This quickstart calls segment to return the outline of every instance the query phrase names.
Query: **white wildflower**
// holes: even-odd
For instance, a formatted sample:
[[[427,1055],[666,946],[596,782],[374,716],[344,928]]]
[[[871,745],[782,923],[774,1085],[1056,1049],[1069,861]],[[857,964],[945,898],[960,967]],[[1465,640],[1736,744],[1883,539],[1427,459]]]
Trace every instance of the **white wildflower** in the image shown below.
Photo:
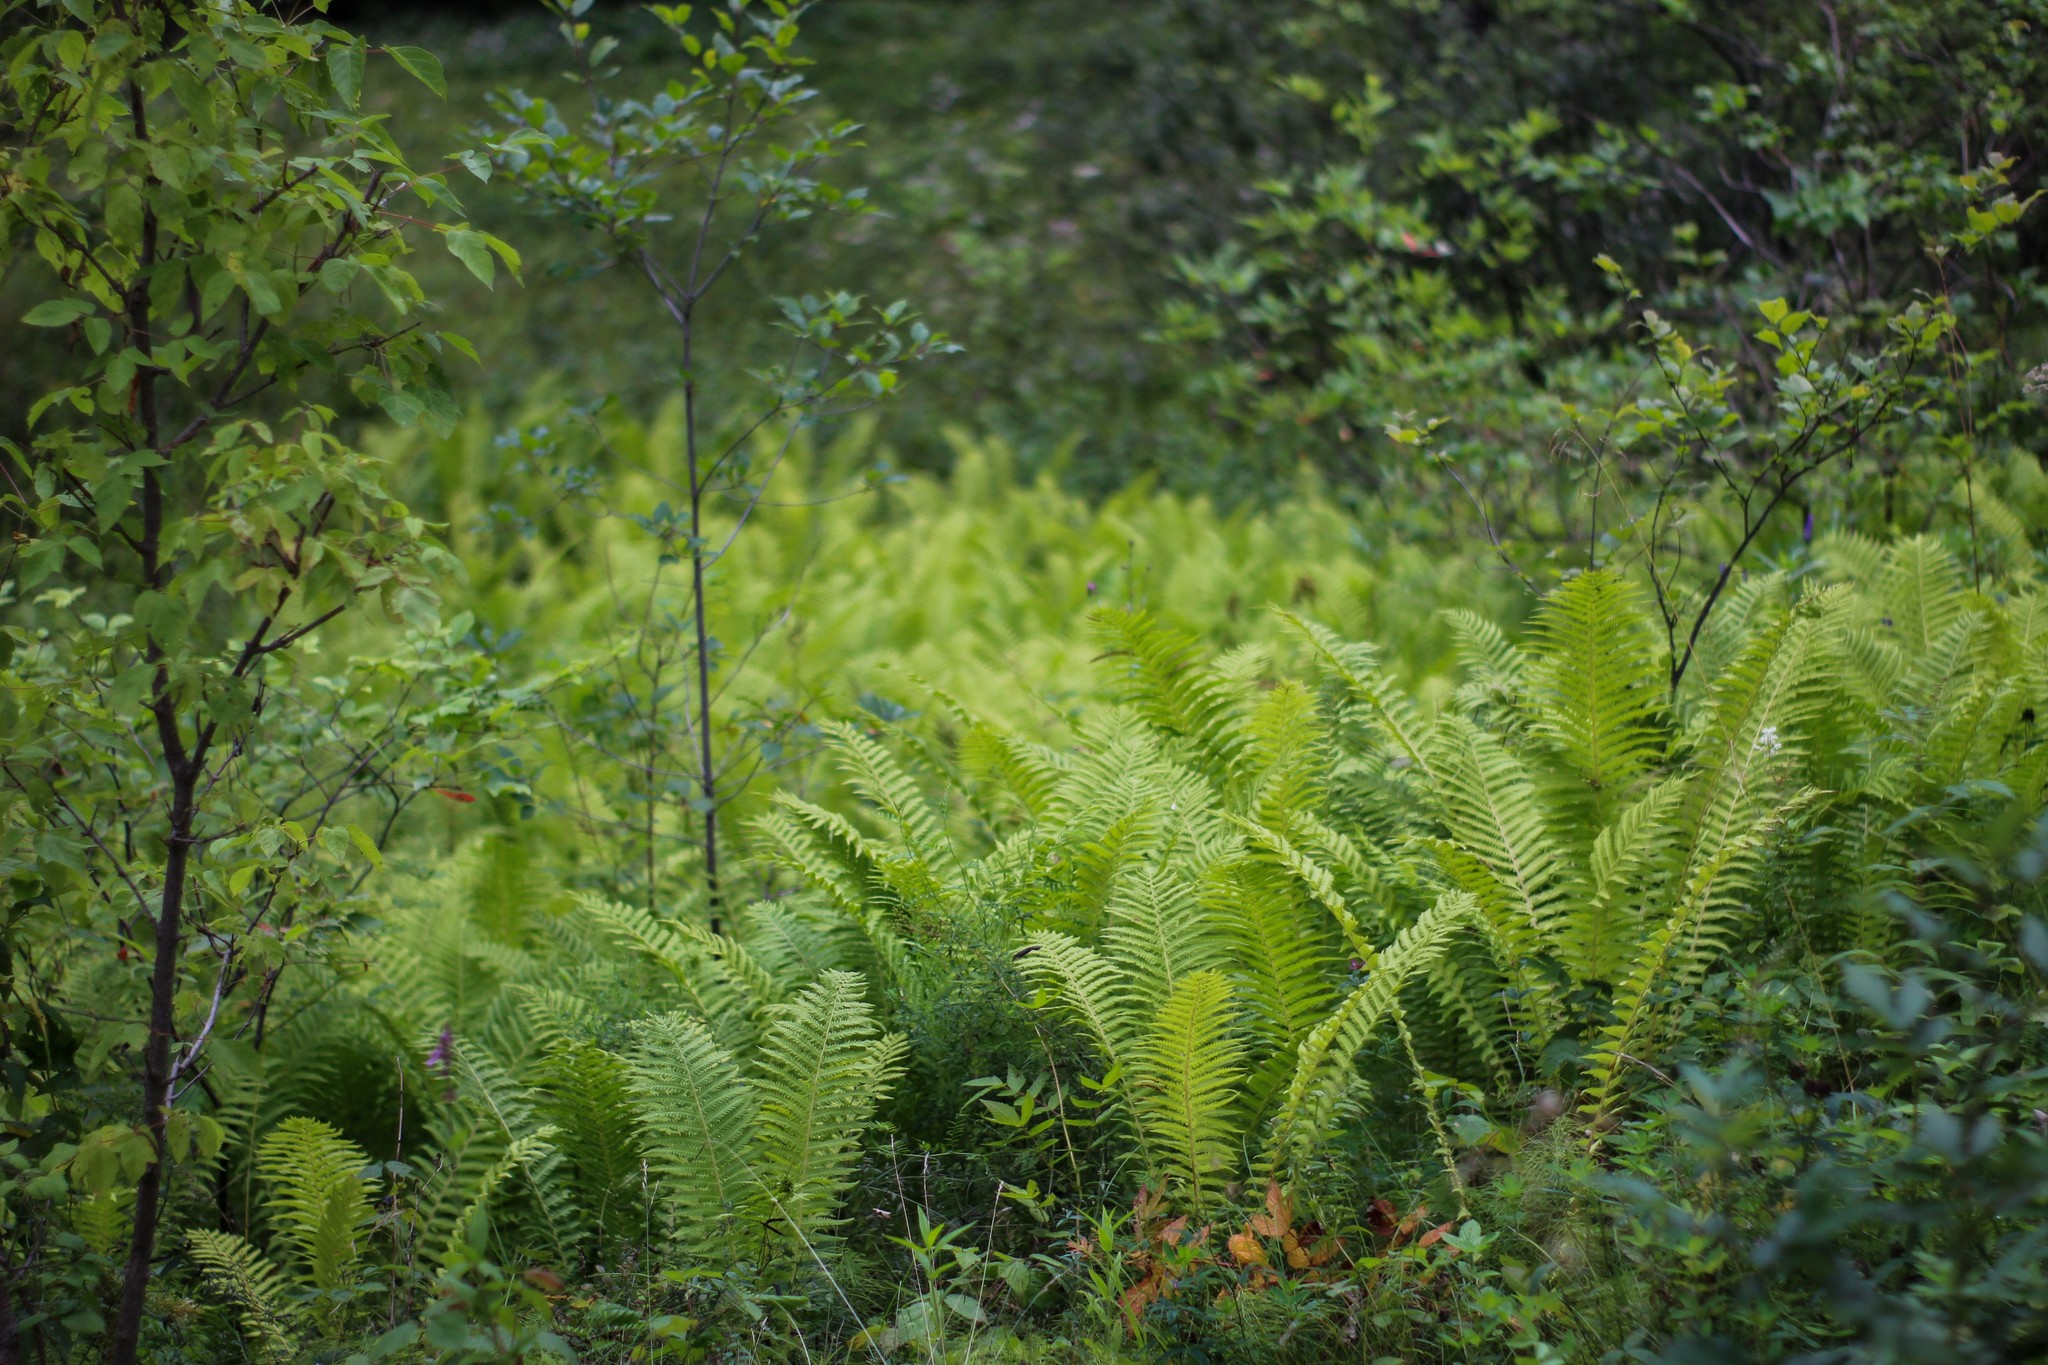
[[[1753,745],[1753,751],[1774,756],[1781,752],[1783,746],[1777,726],[1772,725],[1760,728]]]

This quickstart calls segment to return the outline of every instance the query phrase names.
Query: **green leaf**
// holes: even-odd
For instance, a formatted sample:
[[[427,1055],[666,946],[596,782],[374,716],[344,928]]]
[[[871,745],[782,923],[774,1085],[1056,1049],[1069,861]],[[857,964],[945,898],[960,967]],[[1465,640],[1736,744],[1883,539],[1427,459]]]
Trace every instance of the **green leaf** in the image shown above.
[[[365,54],[362,47],[355,45],[331,45],[327,52],[327,64],[329,75],[337,95],[348,108],[355,109],[359,103]]]
[[[457,351],[479,365],[482,363],[473,344],[459,334],[444,331],[434,334],[439,342]]]
[[[445,232],[445,242],[449,251],[469,269],[471,273],[488,286],[493,285],[495,264],[492,253],[483,234],[468,229],[458,228]]]
[[[74,299],[51,300],[37,305],[22,318],[23,324],[40,327],[58,327],[67,325],[93,311],[95,306],[89,299]]]
[[[107,694],[107,707],[118,716],[134,711],[149,691],[155,668],[151,663],[139,663],[125,671],[114,681]]]
[[[511,273],[517,278],[521,265],[521,257],[516,249],[496,236],[486,233],[482,236],[490,249],[497,254]]]
[[[330,293],[338,295],[344,291],[353,280],[360,269],[360,264],[351,258],[337,257],[323,264],[318,275],[320,285]]]
[[[412,46],[400,46],[383,49],[400,67],[413,76],[439,96],[445,99],[447,91],[443,69],[439,59],[425,49]]]
[[[352,823],[345,826],[349,837],[356,847],[376,869],[381,870],[383,866],[383,855],[375,843],[360,826]]]

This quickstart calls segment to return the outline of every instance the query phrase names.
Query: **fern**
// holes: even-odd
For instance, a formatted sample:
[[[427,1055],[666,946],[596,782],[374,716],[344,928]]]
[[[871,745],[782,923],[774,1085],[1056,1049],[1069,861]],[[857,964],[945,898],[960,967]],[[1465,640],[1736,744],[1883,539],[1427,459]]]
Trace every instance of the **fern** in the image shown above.
[[[1309,644],[1320,666],[1343,687],[1347,701],[1363,711],[1397,756],[1435,783],[1439,777],[1431,763],[1429,730],[1411,701],[1401,695],[1377,667],[1377,653],[1368,645],[1342,641],[1326,628],[1284,612],[1279,615]]]
[[[734,975],[722,970],[715,956],[716,940],[707,945],[708,932],[687,933],[682,925],[655,917],[646,907],[586,895],[576,898],[580,911],[602,928],[615,942],[665,973],[677,988],[682,1004],[699,1018],[713,1023],[733,1043],[751,1039],[753,1012],[743,991],[736,986]]]
[[[677,1243],[693,1255],[721,1260],[721,1245],[737,1234],[757,1235],[766,1222],[751,1153],[760,1102],[733,1060],[701,1021],[680,1013],[650,1017],[640,1024],[629,1060],[632,1087],[652,1170],[659,1176],[658,1193]]]
[[[906,969],[906,954],[901,932],[901,904],[884,870],[888,855],[859,832],[844,817],[781,792],[770,811],[754,823],[770,858],[793,871],[836,904],[865,935],[878,965],[892,984],[906,988],[913,983]]]
[[[759,1177],[771,1204],[790,1235],[812,1245],[838,1223],[834,1213],[850,1177],[859,1142],[880,1097],[900,1074],[904,1045],[902,1038],[881,1033],[864,998],[865,982],[855,973],[831,972],[779,1009],[763,1041],[754,1074],[758,1103]]]
[[[638,1231],[638,1200],[635,1190],[647,1150],[631,1088],[631,1074],[624,1060],[588,1042],[566,1044],[550,1057],[541,1071],[535,1097],[539,1113],[554,1130],[576,1203],[587,1211],[594,1233],[606,1241]]]
[[[475,1207],[485,1204],[502,1181],[516,1173],[536,1216],[530,1221],[540,1243],[558,1262],[569,1260],[584,1234],[584,1215],[561,1172],[562,1156],[551,1141],[555,1131],[535,1114],[524,1087],[520,1086],[483,1044],[471,1042],[459,1046],[454,1057],[465,1103],[495,1129],[505,1153],[485,1177],[464,1215],[463,1226]]]
[[[1133,1012],[1141,998],[1115,964],[1063,933],[1042,930],[1029,942],[1024,959],[1024,972],[1044,985],[1052,996],[1084,1027],[1112,1072],[1122,1066],[1135,1042]]]
[[[1158,730],[1188,740],[1191,748],[1220,776],[1234,760],[1241,743],[1234,724],[1238,701],[1232,689],[1199,659],[1199,648],[1194,636],[1162,626],[1145,613],[1103,607],[1091,615],[1090,624],[1106,657],[1119,661],[1112,680],[1121,699],[1141,713]]]
[[[1900,637],[1915,654],[1931,653],[1936,640],[1964,609],[1965,588],[1962,570],[1955,558],[1931,536],[1921,536],[1896,542],[1886,550],[1874,584]]]
[[[1276,1170],[1281,1163],[1302,1158],[1329,1130],[1334,1109],[1356,1057],[1407,984],[1437,964],[1463,928],[1478,916],[1478,907],[1468,895],[1448,894],[1371,961],[1367,977],[1299,1043],[1283,1097],[1271,1123],[1267,1160]]]
[[[1660,1023],[1652,1009],[1659,991],[1682,992],[1697,986],[1713,962],[1726,955],[1729,921],[1741,910],[1740,894],[1753,883],[1758,851],[1780,821],[1811,800],[1812,793],[1803,793],[1773,810],[1764,820],[1713,845],[1689,864],[1679,901],[1670,916],[1643,944],[1636,967],[1615,992],[1612,1022],[1602,1029],[1592,1050],[1592,1065],[1586,1100],[1588,1111],[1599,1115],[1612,1105],[1629,1066],[1643,1064],[1638,1052],[1654,1040]]]
[[[1001,785],[1029,819],[1041,816],[1069,765],[1064,756],[1043,746],[1029,743],[985,723],[970,721],[960,746],[961,761],[970,773]]]
[[[1238,1128],[1231,1115],[1240,1098],[1235,1090],[1242,1077],[1242,1049],[1231,1035],[1230,984],[1221,972],[1211,970],[1189,974],[1176,985],[1134,1050],[1131,1063],[1136,1121],[1145,1131],[1157,1163],[1155,1174],[1197,1210],[1214,1201],[1235,1161],[1233,1147]]]
[[[187,1243],[209,1292],[235,1311],[238,1325],[260,1361],[282,1364],[298,1354],[295,1314],[282,1274],[248,1242],[232,1234],[195,1228],[187,1233]]]
[[[1247,742],[1239,761],[1240,772],[1232,785],[1240,795],[1232,805],[1262,824],[1286,830],[1295,815],[1318,809],[1325,792],[1329,762],[1328,739],[1309,691],[1298,683],[1288,680],[1266,691],[1253,709],[1245,727]]]
[[[1284,1078],[1285,1060],[1297,1041],[1316,1025],[1337,995],[1333,970],[1340,957],[1335,936],[1329,932],[1327,920],[1312,910],[1292,879],[1248,860],[1230,866],[1211,878],[1205,890],[1214,912],[1231,929],[1232,975],[1240,993],[1248,1030],[1260,1041],[1262,1056],[1249,1083],[1254,1110],[1259,1110]]]
[[[1599,569],[1580,574],[1564,583],[1543,602],[1531,624],[1536,661],[1531,686],[1542,698],[1536,708],[1536,726],[1556,749],[1575,780],[1562,803],[1580,825],[1604,824],[1632,783],[1662,757],[1661,716],[1665,694],[1651,636],[1640,613],[1637,590],[1613,570]]]
[[[1219,965],[1226,955],[1225,942],[1201,905],[1194,886],[1174,872],[1147,865],[1124,880],[1110,905],[1103,939],[1106,952],[1122,976],[1131,983],[1136,1004],[1139,1008],[1158,1009],[1183,977]]]
[[[1636,940],[1634,917],[1628,913],[1631,885],[1661,862],[1675,833],[1671,818],[1686,796],[1689,778],[1680,776],[1664,779],[1624,810],[1595,836],[1588,859],[1584,903],[1561,928],[1554,950],[1580,980],[1611,982]]]
[[[1461,718],[1446,718],[1435,735],[1436,770],[1442,779],[1439,794],[1443,820],[1456,846],[1476,858],[1499,883],[1511,912],[1501,927],[1509,942],[1522,943],[1526,932],[1545,933],[1552,929],[1566,891],[1560,856],[1545,825],[1536,789],[1522,765],[1497,740]]]
[[[878,743],[848,723],[836,723],[821,727],[843,762],[853,788],[880,810],[897,830],[909,857],[883,861],[885,875],[904,882],[904,889],[914,896],[934,896],[958,879],[951,846],[930,803],[901,765]]]
[[[358,1264],[357,1236],[370,1217],[366,1154],[328,1125],[312,1118],[296,1117],[285,1120],[260,1146],[256,1163],[267,1190],[266,1208],[276,1237],[293,1250],[310,1284],[330,1292],[350,1285]]]

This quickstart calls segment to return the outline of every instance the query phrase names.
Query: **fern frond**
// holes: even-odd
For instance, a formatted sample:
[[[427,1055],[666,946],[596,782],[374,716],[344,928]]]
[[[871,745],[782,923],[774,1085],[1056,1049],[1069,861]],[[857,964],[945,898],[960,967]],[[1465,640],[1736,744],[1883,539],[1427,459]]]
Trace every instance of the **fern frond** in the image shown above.
[[[1614,993],[1613,1020],[1599,1031],[1593,1048],[1586,1106],[1592,1114],[1606,1113],[1618,1095],[1628,1067],[1648,1061],[1641,1054],[1658,1044],[1662,1023],[1656,1008],[1662,997],[1694,988],[1730,947],[1727,934],[1743,893],[1754,884],[1758,850],[1782,821],[1814,798],[1809,790],[1770,810],[1763,819],[1719,841],[1689,864],[1677,905],[1663,924],[1639,949],[1636,967]]]
[[[1240,746],[1234,721],[1237,707],[1237,692],[1200,659],[1200,643],[1190,634],[1165,627],[1144,612],[1102,606],[1089,616],[1090,627],[1106,658],[1116,661],[1110,670],[1112,685],[1120,700],[1136,709],[1157,729],[1189,741],[1191,749],[1220,776],[1230,771]]]
[[[827,912],[821,915],[815,906],[763,901],[750,906],[741,916],[747,948],[779,985],[778,1000],[828,970],[853,968],[857,949],[851,938],[852,925],[844,918]]]
[[[516,1173],[528,1171],[558,1155],[550,1142],[556,1131],[550,1127],[544,1127],[534,1133],[514,1139],[505,1145],[492,1163],[483,1170],[470,1189],[470,1199],[458,1216],[457,1225],[464,1228],[472,1226],[475,1215],[481,1210],[491,1208],[498,1193]]]
[[[981,780],[998,782],[1017,802],[1027,816],[1034,818],[1044,815],[1051,796],[1072,764],[1056,751],[1018,738],[985,723],[976,722],[968,725],[960,742],[960,758],[964,769]]]
[[[1134,1041],[1137,997],[1114,964],[1062,932],[1040,931],[1032,936],[1021,963],[1026,976],[1043,986],[1054,1000],[1086,1029],[1107,1064],[1106,1070],[1115,1070],[1127,1057]]]
[[[1542,808],[1533,785],[1519,761],[1494,738],[1461,717],[1445,717],[1434,735],[1435,768],[1440,777],[1438,793],[1444,824],[1458,847],[1480,860],[1512,895],[1516,914],[1539,933],[1549,934],[1565,891],[1563,865],[1542,818]]]
[[[1612,981],[1635,942],[1634,923],[1623,923],[1632,878],[1661,862],[1675,833],[1671,818],[1687,796],[1689,777],[1667,778],[1620,812],[1614,822],[1599,832],[1592,844],[1584,902],[1562,919],[1552,949],[1579,981]]]
[[[1341,893],[1331,872],[1279,833],[1248,820],[1234,819],[1233,823],[1244,832],[1249,846],[1270,859],[1275,866],[1293,876],[1330,915],[1353,952],[1362,954],[1371,951],[1361,928]]]
[[[1391,880],[1391,865],[1377,849],[1370,853],[1363,842],[1313,816],[1297,821],[1299,833],[1307,847],[1323,854],[1334,875],[1340,874],[1351,888],[1345,904],[1356,913],[1362,910],[1371,921],[1377,939],[1392,937],[1402,895]]]
[[[1109,906],[1103,937],[1105,953],[1131,987],[1134,1006],[1148,1013],[1158,1010],[1181,978],[1218,965],[1228,956],[1228,940],[1202,908],[1194,886],[1178,875],[1155,866],[1144,866],[1123,880]]]
[[[859,1142],[880,1099],[900,1073],[905,1044],[899,1036],[882,1034],[865,998],[866,982],[857,973],[831,972],[781,1007],[763,1040],[753,1080],[760,1097],[757,1121],[761,1181],[778,1217],[808,1244],[838,1224],[834,1214],[851,1179]]]
[[[1469,609],[1454,609],[1444,613],[1444,619],[1451,629],[1457,658],[1471,682],[1493,697],[1510,702],[1520,697],[1527,688],[1528,659],[1493,621]]]
[[[1776,804],[1768,774],[1798,757],[1804,746],[1803,728],[1822,701],[1814,681],[1825,656],[1815,646],[1816,620],[1809,612],[1781,618],[1759,633],[1711,687],[1697,727],[1694,756],[1699,775],[1690,785],[1679,816],[1680,885],[1685,885],[1726,846]]]
[[[784,793],[778,793],[770,810],[754,822],[754,829],[765,841],[771,859],[791,869],[840,908],[867,938],[877,963],[895,986],[909,985],[905,946],[892,917],[902,909],[883,867],[889,855],[871,843],[842,816]]]
[[[1332,1115],[1357,1056],[1409,981],[1433,968],[1460,933],[1477,918],[1478,908],[1469,896],[1449,892],[1386,948],[1369,959],[1367,978],[1303,1038],[1294,1054],[1286,1088],[1271,1123],[1266,1158],[1276,1177],[1283,1163],[1301,1158],[1332,1129]]]
[[[1146,1132],[1166,1186],[1183,1195],[1188,1205],[1199,1210],[1215,1200],[1233,1165],[1242,1050],[1231,1034],[1231,989],[1223,974],[1214,970],[1192,973],[1177,984],[1133,1051],[1132,1072],[1135,1116]]]
[[[1321,913],[1310,910],[1296,891],[1296,879],[1248,858],[1218,870],[1202,890],[1212,912],[1233,931],[1233,976],[1241,988],[1250,1031],[1264,1044],[1270,1061],[1292,1051],[1295,1042],[1315,1025],[1336,995],[1330,969],[1339,956],[1338,939]],[[1280,1075],[1270,1063],[1252,1082],[1254,1101],[1261,1102]]]
[[[700,1020],[676,1013],[651,1017],[639,1023],[627,1064],[650,1167],[659,1177],[658,1192],[679,1245],[694,1254],[715,1254],[728,1238],[757,1230],[764,1219],[760,1187],[753,1172],[759,1101],[734,1061]]]
[[[1654,763],[1664,748],[1661,723],[1665,689],[1637,589],[1612,569],[1597,569],[1573,577],[1549,595],[1538,609],[1531,627],[1538,664],[1532,669],[1536,727],[1549,739],[1582,786],[1582,804],[1592,826],[1603,823],[1631,782]]]
[[[1921,756],[1923,780],[1929,788],[1945,789],[1959,783],[1972,773],[1999,774],[2006,765],[2000,758],[2028,701],[2024,688],[2013,682],[1977,684],[1951,702],[1929,732]]]
[[[787,793],[777,793],[768,812],[756,819],[753,827],[764,841],[770,857],[797,873],[851,913],[858,913],[872,892],[886,884],[880,869],[889,852],[867,838],[844,817]]]
[[[673,927],[682,938],[703,950],[706,956],[752,1000],[757,1010],[781,1002],[786,994],[783,984],[738,939],[726,934],[715,934],[703,926],[678,922]]]
[[[350,1285],[357,1260],[357,1234],[371,1216],[366,1172],[370,1158],[330,1126],[312,1118],[294,1117],[287,1119],[265,1138],[258,1151],[257,1166],[267,1189],[266,1206],[277,1237],[293,1250],[308,1280],[319,1289],[332,1290]]]
[[[1886,551],[1874,585],[1885,604],[1898,635],[1912,654],[1924,654],[1932,650],[1936,640],[1963,610],[1966,591],[1964,571],[1954,556],[1934,537],[1924,535],[1894,542]]]
[[[1326,789],[1329,764],[1328,738],[1313,696],[1297,682],[1286,681],[1265,692],[1254,707],[1245,731],[1248,743],[1240,761],[1241,772],[1233,785],[1240,793],[1233,804],[1267,827],[1285,831],[1295,819],[1320,809]]]
[[[485,1187],[472,1198],[471,1207],[484,1202],[500,1180],[516,1170],[538,1213],[538,1229],[557,1261],[568,1261],[583,1234],[584,1217],[561,1170],[562,1156],[549,1139],[553,1130],[535,1115],[526,1092],[483,1044],[466,1040],[455,1048],[454,1060],[463,1100],[495,1127],[504,1145],[503,1170],[485,1180]]]
[[[71,1228],[89,1249],[111,1258],[130,1236],[133,1193],[114,1186],[97,1193],[73,1198],[67,1211]]]
[[[704,946],[677,923],[659,918],[644,906],[583,894],[576,897],[575,905],[609,937],[632,954],[664,972],[676,986],[682,1005],[735,1042],[751,1039],[753,1010],[736,986],[733,977],[720,969]]]
[[[1941,629],[1918,656],[1913,659],[1894,691],[1892,703],[1906,713],[1904,718],[1912,729],[1923,734],[1942,723],[1958,695],[1966,692],[1991,636],[1990,621],[1981,613],[1963,612]]]
[[[1430,731],[1411,701],[1399,692],[1378,668],[1376,652],[1368,645],[1343,641],[1327,628],[1283,611],[1278,615],[1308,643],[1320,666],[1344,688],[1348,701],[1362,709],[1395,752],[1434,784],[1439,780],[1430,757]]]
[[[958,870],[952,846],[930,801],[893,755],[858,728],[844,721],[821,726],[855,790],[890,819],[922,877],[934,891],[957,880]]]
[[[1787,606],[1788,573],[1780,569],[1767,572],[1746,574],[1727,586],[1711,613],[1700,636],[1688,675],[1697,685],[1709,685],[1740,652],[1757,629]]]
[[[195,1228],[187,1233],[188,1246],[209,1290],[220,1300],[233,1306],[240,1329],[261,1361],[279,1365],[297,1355],[298,1345],[293,1326],[294,1314],[281,1273],[262,1254],[238,1235]]]
[[[590,1043],[580,1042],[562,1047],[548,1058],[541,1072],[536,1097],[539,1113],[556,1132],[555,1140],[566,1163],[565,1178],[572,1184],[577,1204],[587,1211],[596,1233],[606,1240],[634,1231],[639,1220],[631,1187],[637,1181],[646,1149],[633,1096],[630,1071],[623,1059]]]

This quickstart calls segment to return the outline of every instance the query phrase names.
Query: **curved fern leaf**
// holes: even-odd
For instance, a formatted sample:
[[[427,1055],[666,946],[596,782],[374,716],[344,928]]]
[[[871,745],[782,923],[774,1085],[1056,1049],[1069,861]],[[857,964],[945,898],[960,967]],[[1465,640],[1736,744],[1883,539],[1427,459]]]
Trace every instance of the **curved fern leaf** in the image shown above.
[[[357,1260],[357,1233],[370,1219],[370,1202],[365,1174],[369,1156],[327,1124],[304,1116],[286,1119],[261,1143],[256,1162],[266,1188],[266,1207],[278,1238],[293,1250],[308,1280],[317,1288],[334,1291],[351,1283]]]
[[[1181,979],[1133,1051],[1132,1072],[1135,1117],[1147,1133],[1166,1186],[1184,1194],[1189,1206],[1200,1209],[1216,1199],[1234,1161],[1235,1110],[1239,1098],[1235,1088],[1242,1078],[1241,1049],[1231,1034],[1230,985],[1221,972],[1204,970]]]
[[[715,1255],[723,1241],[762,1222],[760,1190],[752,1171],[758,1100],[734,1061],[701,1021],[677,1012],[642,1020],[626,1063],[651,1168],[659,1177],[658,1192],[679,1245],[698,1254]]]
[[[905,1045],[899,1036],[882,1034],[864,997],[867,983],[856,973],[831,972],[781,1007],[763,1040],[756,1068],[759,1177],[778,1217],[786,1222],[790,1233],[811,1244],[837,1224],[834,1213],[851,1178],[860,1139],[881,1097],[900,1074]]]
[[[1471,896],[1447,892],[1424,916],[1369,961],[1369,975],[1299,1043],[1284,1094],[1271,1122],[1267,1156],[1276,1176],[1281,1163],[1304,1156],[1331,1129],[1331,1117],[1355,1058],[1409,981],[1429,969],[1442,957],[1459,933],[1479,915]]]
[[[250,1244],[234,1234],[194,1228],[187,1233],[187,1243],[209,1289],[221,1300],[234,1306],[238,1325],[265,1365],[280,1365],[298,1355],[298,1343],[292,1327],[293,1312],[280,1272]]]

